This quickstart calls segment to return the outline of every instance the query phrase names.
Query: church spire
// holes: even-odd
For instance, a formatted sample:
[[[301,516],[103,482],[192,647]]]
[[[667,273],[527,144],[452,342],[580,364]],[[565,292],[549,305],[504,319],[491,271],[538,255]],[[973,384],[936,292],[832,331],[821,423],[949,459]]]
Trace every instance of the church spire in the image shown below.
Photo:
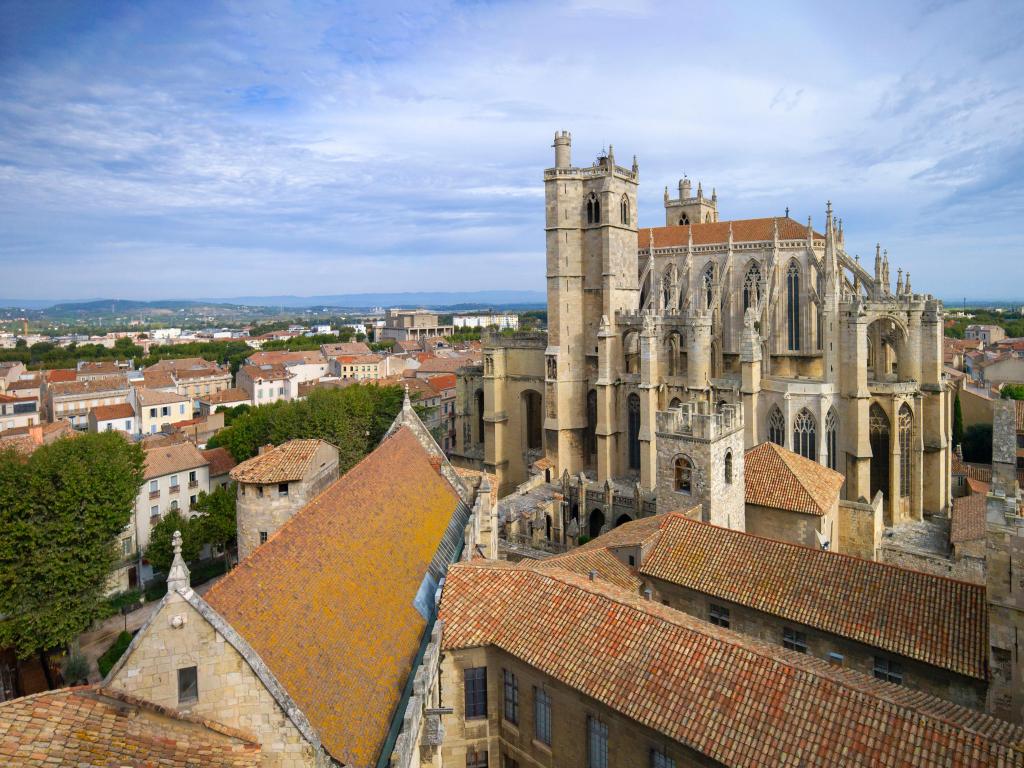
[[[166,581],[167,585],[168,593],[177,592],[181,590],[186,590],[190,588],[190,572],[185,564],[181,554],[182,544],[182,536],[180,532],[176,530],[172,535],[173,558]]]

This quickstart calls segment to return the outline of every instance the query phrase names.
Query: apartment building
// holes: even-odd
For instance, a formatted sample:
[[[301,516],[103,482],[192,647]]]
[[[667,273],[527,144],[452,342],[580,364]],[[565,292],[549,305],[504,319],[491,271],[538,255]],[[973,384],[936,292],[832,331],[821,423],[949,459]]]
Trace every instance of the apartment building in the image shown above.
[[[222,409],[231,408],[244,404],[252,405],[250,395],[241,388],[235,387],[197,398],[200,416],[207,416]]]
[[[292,400],[297,394],[297,387],[293,382],[295,375],[282,364],[265,364],[261,365],[245,365],[240,368],[236,377],[238,387],[244,391],[253,405],[257,406],[271,403],[281,400]]]
[[[377,339],[410,340],[436,336],[450,336],[454,331],[454,327],[450,325],[440,325],[438,314],[424,309],[409,310],[399,309],[388,309],[385,314],[384,325],[378,330]]]
[[[232,377],[229,368],[201,358],[164,359],[145,369],[145,375],[153,377],[152,382],[147,378],[147,388],[164,388],[168,381],[179,394],[187,396],[195,401],[201,397],[232,388]]]
[[[386,366],[386,358],[379,355],[367,354],[365,355],[340,355],[331,359],[330,364],[331,375],[342,380],[367,381],[374,381],[385,377],[383,370]]]
[[[123,373],[109,376],[101,376],[84,380],[56,380],[51,377],[43,384],[43,411],[48,421],[68,420],[75,428],[84,429],[88,426],[88,412],[97,406],[112,405],[127,402],[130,391],[127,379]]]
[[[190,396],[177,393],[136,387],[132,391],[129,397],[129,403],[133,407],[136,418],[137,434],[154,434],[173,423],[192,418],[192,401]]]
[[[39,423],[40,419],[37,398],[30,396],[19,396],[4,394],[0,394],[0,432],[21,427],[28,427]]]
[[[90,410],[88,418],[88,428],[90,432],[117,431],[133,436],[138,434],[135,411],[133,405],[128,402],[115,405],[105,406],[99,406]]]
[[[295,397],[297,393],[297,386],[304,383],[316,381],[328,375],[329,367],[328,360],[321,352],[317,351],[280,351],[256,352],[249,356],[246,361],[248,365],[260,367],[266,365],[281,365],[291,374],[292,388],[291,397]]]

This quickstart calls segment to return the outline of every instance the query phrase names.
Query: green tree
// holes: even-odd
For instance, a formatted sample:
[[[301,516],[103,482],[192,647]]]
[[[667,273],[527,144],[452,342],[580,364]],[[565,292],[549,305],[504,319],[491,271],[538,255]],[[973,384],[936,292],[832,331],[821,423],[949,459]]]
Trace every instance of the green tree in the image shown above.
[[[105,590],[112,570],[119,558],[114,541],[128,523],[143,476],[144,457],[141,448],[128,442],[118,433],[85,434],[39,447],[29,458],[7,451],[0,455],[0,586],[0,645],[13,647],[21,658],[38,653],[52,688],[47,657],[51,649],[68,644],[102,614]]]
[[[964,433],[962,447],[964,459],[969,462],[988,463],[992,462],[992,424],[975,424],[967,428]]]
[[[954,401],[953,415],[952,434],[954,445],[959,445],[963,443],[964,429],[961,401],[958,392]]]
[[[180,531],[182,535],[182,557],[188,563],[198,558],[203,542],[203,527],[201,521],[197,518],[191,520],[184,517],[179,510],[171,510],[151,530],[149,544],[144,555],[156,571],[167,573],[173,560],[172,538],[175,531]]]
[[[1003,399],[1024,400],[1024,384],[1005,384],[1002,388],[1000,394]]]
[[[193,525],[198,524],[201,528],[201,543],[224,548],[226,555],[227,546],[235,540],[237,531],[236,512],[236,487],[233,482],[225,486],[218,487],[209,494],[201,493],[194,508],[200,515],[189,522]]]

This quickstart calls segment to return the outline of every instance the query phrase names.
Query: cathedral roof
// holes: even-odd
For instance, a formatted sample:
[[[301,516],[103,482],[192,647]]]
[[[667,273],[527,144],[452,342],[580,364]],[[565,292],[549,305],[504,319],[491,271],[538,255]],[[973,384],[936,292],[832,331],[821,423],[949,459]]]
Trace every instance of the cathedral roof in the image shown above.
[[[422,639],[439,574],[436,567],[439,556],[451,560],[455,540],[460,542],[468,511],[435,455],[411,427],[396,421],[397,426],[369,455],[307,505],[209,591],[205,600],[252,647],[304,714],[331,756],[345,765],[373,765],[383,745]]]
[[[712,596],[860,642],[977,679],[986,680],[987,640],[987,613],[985,587],[904,568],[726,529],[670,513],[652,553],[640,566],[641,575],[663,580]]]
[[[507,563],[472,561],[453,566],[449,571],[441,606],[444,650],[493,646],[631,719],[728,766],[760,766],[780,763],[808,766],[912,766],[1021,764],[1022,756],[1016,747],[1024,735],[1019,727],[957,705],[728,630],[619,589],[610,584],[556,568],[509,567]]]
[[[806,224],[802,224],[788,217],[746,219],[674,226],[644,228],[638,229],[638,249],[643,250],[649,249],[653,238],[653,244],[656,249],[687,246],[691,233],[694,245],[723,244],[728,242],[731,226],[734,242],[760,242],[773,240],[775,223],[778,224],[779,238],[785,240],[806,240],[807,234]],[[817,239],[823,239],[825,235],[815,232],[813,236]]]
[[[839,473],[771,442],[764,442],[747,451],[744,456],[745,502],[750,504],[808,514],[819,515],[827,514],[835,505],[845,478]]]

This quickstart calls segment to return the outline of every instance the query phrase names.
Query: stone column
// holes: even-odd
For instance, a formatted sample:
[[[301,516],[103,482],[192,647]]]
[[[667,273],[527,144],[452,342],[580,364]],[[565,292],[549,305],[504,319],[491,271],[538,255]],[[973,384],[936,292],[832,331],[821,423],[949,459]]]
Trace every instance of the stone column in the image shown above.
[[[649,314],[645,319],[641,339],[641,382],[639,386],[640,404],[640,430],[639,435],[641,459],[641,487],[646,491],[655,491],[657,463],[655,428],[655,415],[658,409],[658,339],[653,317]]]
[[[698,312],[691,315],[687,322],[687,385],[689,389],[704,390],[709,386],[711,345],[711,332],[712,322],[710,314],[706,312]]]
[[[760,338],[754,327],[754,314],[752,308],[746,315],[740,351],[741,373],[741,392],[745,432],[744,443],[746,448],[750,448],[760,443],[758,402],[761,389],[762,355]]]
[[[598,333],[598,348],[599,352],[598,377],[596,384],[597,400],[597,421],[596,425],[598,482],[603,482],[616,474],[618,470],[618,427],[615,408],[616,394],[613,378],[613,362],[621,352],[618,335],[606,316],[602,318]]]
[[[867,385],[867,327],[866,316],[860,298],[841,304],[839,341],[841,365],[840,392],[845,408],[841,410],[840,439],[847,458],[847,466],[838,468],[847,475],[846,498],[857,501],[861,497],[870,502],[870,469],[871,453],[869,431],[870,392]]]

